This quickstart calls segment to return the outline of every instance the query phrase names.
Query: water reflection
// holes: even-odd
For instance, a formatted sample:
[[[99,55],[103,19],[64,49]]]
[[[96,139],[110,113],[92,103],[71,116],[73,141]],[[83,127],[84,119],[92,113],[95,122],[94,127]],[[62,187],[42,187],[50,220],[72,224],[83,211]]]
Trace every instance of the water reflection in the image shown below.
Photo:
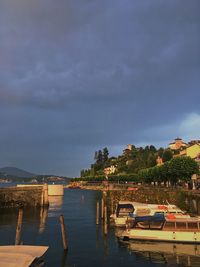
[[[52,210],[60,210],[62,208],[63,202],[63,196],[49,196],[49,208],[50,212]]]
[[[119,241],[120,246],[126,246],[129,251],[130,252],[135,254],[139,257],[140,257],[144,258],[153,263],[157,263],[174,264],[181,264],[184,266],[191,266],[195,267],[200,266],[200,245],[180,244],[165,243],[147,242],[143,242]]]
[[[43,233],[45,229],[45,225],[46,223],[47,217],[54,217],[58,216],[57,211],[61,210],[63,203],[63,196],[49,196],[49,207],[41,207],[40,212],[40,220],[39,229],[39,233]]]
[[[48,208],[46,207],[43,208],[43,206],[40,210],[40,220],[39,229],[39,233],[43,233],[45,229],[46,220],[48,215]]]
[[[61,210],[62,209],[63,201],[63,196],[49,196],[49,204],[48,217],[56,217],[58,216],[57,211]]]

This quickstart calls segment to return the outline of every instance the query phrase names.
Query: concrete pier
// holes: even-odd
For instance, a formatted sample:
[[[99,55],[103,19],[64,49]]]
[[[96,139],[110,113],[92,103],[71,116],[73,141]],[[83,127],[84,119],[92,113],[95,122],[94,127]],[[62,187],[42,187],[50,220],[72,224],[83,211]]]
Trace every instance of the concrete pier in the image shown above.
[[[52,185],[48,185],[48,195],[51,196],[63,196],[64,194],[64,186],[62,185],[58,185],[54,184]]]
[[[18,187],[14,187],[0,188],[0,208],[14,207],[39,206],[48,206],[48,191],[47,187],[43,186],[22,186]]]

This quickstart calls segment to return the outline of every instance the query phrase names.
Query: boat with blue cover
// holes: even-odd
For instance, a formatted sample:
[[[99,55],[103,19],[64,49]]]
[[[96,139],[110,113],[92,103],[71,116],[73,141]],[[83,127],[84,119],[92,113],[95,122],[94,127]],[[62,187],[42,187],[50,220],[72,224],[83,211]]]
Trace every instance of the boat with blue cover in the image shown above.
[[[121,233],[120,237],[125,240],[130,240],[128,239],[136,240],[157,241],[170,242],[191,243],[195,244],[200,243],[200,217],[178,218],[168,218],[163,214],[156,214],[152,216],[140,216],[136,217],[127,225],[127,229]]]
[[[151,204],[135,202],[125,201],[120,201],[117,205],[116,209],[114,214],[111,215],[112,220],[113,219],[115,226],[125,226],[127,221],[127,220],[131,220],[133,217],[142,216],[148,216],[156,214],[163,214],[167,216],[169,215],[176,218],[187,218],[191,217],[175,205],[167,204]]]

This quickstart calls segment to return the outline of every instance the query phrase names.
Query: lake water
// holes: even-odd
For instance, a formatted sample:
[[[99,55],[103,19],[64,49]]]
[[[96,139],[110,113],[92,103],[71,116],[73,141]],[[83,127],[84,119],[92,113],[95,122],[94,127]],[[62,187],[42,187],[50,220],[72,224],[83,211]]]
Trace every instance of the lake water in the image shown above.
[[[45,256],[45,266],[52,267],[108,267],[112,266],[119,267],[129,267],[137,266],[141,267],[178,266],[200,266],[200,246],[186,245],[160,244],[129,242],[120,243],[115,235],[115,228],[111,225],[108,226],[108,233],[104,234],[104,228],[102,223],[95,225],[96,202],[101,200],[102,196],[101,192],[97,191],[74,190],[66,189],[64,197],[54,197],[50,199],[50,206],[48,210],[32,209],[25,209],[23,217],[22,234],[21,238],[23,244],[38,245],[46,245],[50,247]],[[0,209],[0,245],[7,245],[14,244],[15,240],[15,234],[18,211],[17,209]],[[63,252],[59,218],[62,213],[64,215],[67,231],[69,243],[69,249],[67,253]]]

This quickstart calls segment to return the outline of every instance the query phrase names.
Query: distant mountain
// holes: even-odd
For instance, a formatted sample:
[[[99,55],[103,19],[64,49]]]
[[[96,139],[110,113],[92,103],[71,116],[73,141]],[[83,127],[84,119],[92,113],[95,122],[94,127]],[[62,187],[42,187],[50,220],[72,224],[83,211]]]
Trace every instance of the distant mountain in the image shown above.
[[[4,176],[20,177],[21,178],[31,178],[37,175],[32,173],[31,173],[21,169],[14,167],[2,167],[4,168],[0,168],[0,173],[4,174]]]

